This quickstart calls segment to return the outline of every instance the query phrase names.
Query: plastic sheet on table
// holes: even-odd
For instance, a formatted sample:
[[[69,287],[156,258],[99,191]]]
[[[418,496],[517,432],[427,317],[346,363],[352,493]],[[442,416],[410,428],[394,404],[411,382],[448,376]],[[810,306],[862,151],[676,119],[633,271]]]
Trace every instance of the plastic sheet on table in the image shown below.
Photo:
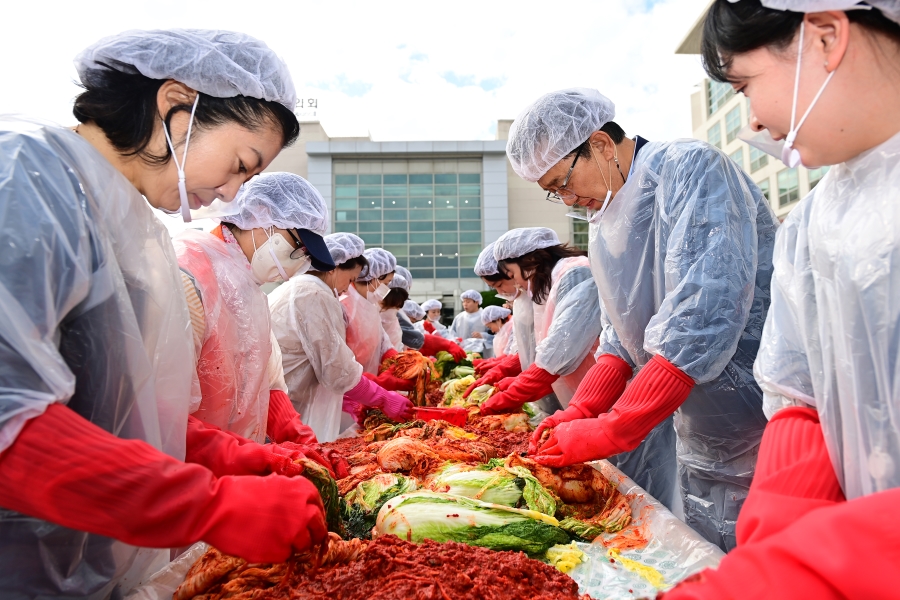
[[[180,555],[174,560],[140,583],[126,595],[125,600],[171,600],[175,591],[184,580],[191,567],[208,549],[208,545],[203,542],[199,542]]]
[[[586,555],[583,562],[568,573],[579,585],[579,593],[586,593],[596,600],[615,600],[647,597],[652,598],[662,589],[667,589],[684,579],[706,568],[716,567],[725,555],[720,549],[707,541],[606,460],[593,463],[610,481],[618,482],[618,490],[628,498],[633,514],[633,523],[617,534],[605,534],[590,544],[578,542],[578,546]],[[658,588],[645,576],[626,567],[629,561],[635,561],[645,567],[649,567],[662,576],[662,586]],[[620,554],[610,556],[610,549]]]

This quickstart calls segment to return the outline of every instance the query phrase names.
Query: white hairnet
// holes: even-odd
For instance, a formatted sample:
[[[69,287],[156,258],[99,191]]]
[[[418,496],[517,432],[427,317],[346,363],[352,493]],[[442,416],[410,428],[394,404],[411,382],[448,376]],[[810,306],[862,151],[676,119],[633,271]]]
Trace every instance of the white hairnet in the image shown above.
[[[365,251],[365,243],[361,238],[351,233],[339,232],[324,236],[324,240],[330,252],[335,265],[340,265],[352,259],[363,255]]]
[[[434,299],[430,299],[421,304],[421,308],[426,312],[431,310],[438,309],[442,309],[442,303],[438,300]]]
[[[365,250],[364,255],[368,261],[368,267],[363,269],[356,281],[365,282],[370,281],[373,279],[380,278],[394,271],[396,267],[397,263],[395,256],[391,253],[381,248],[373,248]]]
[[[415,302],[411,300],[405,301],[402,309],[411,319],[415,319],[419,320],[424,319],[426,315],[425,311],[420,305]]]
[[[535,250],[559,245],[560,241],[555,231],[544,227],[533,227],[531,228],[522,228],[511,230],[501,236],[494,244],[494,257],[497,261],[520,257]]]
[[[397,265],[394,270],[395,273],[394,277],[389,285],[392,288],[401,288],[409,292],[411,291],[412,279],[411,273],[403,266]]]
[[[507,154],[514,171],[525,180],[535,182],[564,157],[568,155],[604,125],[615,117],[614,103],[594,89],[584,88],[571,88],[550,93],[541,97],[521,113],[511,125],[507,147]]]
[[[510,310],[496,305],[492,305],[483,309],[481,316],[483,324],[486,325],[491,322],[500,319],[504,319],[510,316],[511,312]]]
[[[474,301],[480,305],[483,300],[482,295],[478,291],[474,290],[467,290],[461,294],[461,299],[468,299]]]
[[[220,98],[228,98],[240,95],[276,102],[293,111],[296,105],[297,96],[288,67],[266,44],[248,35],[229,31],[192,29],[173,29],[169,30],[131,30],[104,38],[81,52],[74,61],[80,80],[85,81],[90,70],[110,68],[129,73],[139,73],[151,79],[173,79],[207,95]]]
[[[761,4],[768,8],[778,10],[785,10],[804,13],[815,12],[822,12],[835,10],[864,9],[868,6],[879,9],[885,16],[895,22],[900,23],[900,0],[867,0],[863,2],[856,0],[761,0]],[[729,0],[733,3],[737,0]]]
[[[317,190],[301,176],[286,172],[265,173],[255,177],[241,187],[235,201],[240,209],[240,213],[222,218],[245,231],[257,228],[276,227],[282,229],[306,229],[322,235],[326,232],[329,217],[325,202]]]
[[[480,277],[484,277],[497,274],[499,273],[498,265],[493,253],[494,243],[491,243],[481,251],[477,259],[474,269],[475,274]]]
[[[401,289],[408,291],[410,286],[406,279],[402,275],[395,273],[391,281],[388,285],[389,288],[394,289],[394,288]]]

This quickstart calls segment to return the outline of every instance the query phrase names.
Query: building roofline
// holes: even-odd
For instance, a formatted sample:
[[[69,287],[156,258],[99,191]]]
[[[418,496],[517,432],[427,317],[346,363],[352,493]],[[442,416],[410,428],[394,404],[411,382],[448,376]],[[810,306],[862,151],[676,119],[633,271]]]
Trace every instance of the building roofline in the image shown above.
[[[701,41],[703,24],[706,14],[713,3],[713,0],[709,0],[699,16],[687,34],[683,39],[676,50],[674,54],[691,55],[695,55],[700,54],[701,46]]]
[[[460,155],[475,156],[489,154],[505,154],[506,148],[506,140],[434,141],[386,142],[362,141],[344,141],[334,140],[310,142],[306,144],[306,153],[311,156],[336,156],[347,157],[370,156],[374,154],[383,156],[394,155],[412,156],[419,155],[438,155],[456,156]]]

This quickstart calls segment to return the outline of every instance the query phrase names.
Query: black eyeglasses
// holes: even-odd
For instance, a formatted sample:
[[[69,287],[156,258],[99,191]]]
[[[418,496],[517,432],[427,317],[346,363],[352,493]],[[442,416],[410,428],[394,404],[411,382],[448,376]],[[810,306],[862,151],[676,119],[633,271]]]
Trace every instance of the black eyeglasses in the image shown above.
[[[305,247],[298,235],[294,229],[288,229],[286,230],[294,242],[296,247],[290,255],[290,259],[296,260],[302,257],[305,252]]]
[[[578,196],[566,188],[568,184],[573,171],[579,157],[579,153],[577,151],[574,159],[561,186],[559,186],[555,192],[548,191],[546,198],[548,201],[559,204],[564,204],[566,200],[572,200],[577,199]]]

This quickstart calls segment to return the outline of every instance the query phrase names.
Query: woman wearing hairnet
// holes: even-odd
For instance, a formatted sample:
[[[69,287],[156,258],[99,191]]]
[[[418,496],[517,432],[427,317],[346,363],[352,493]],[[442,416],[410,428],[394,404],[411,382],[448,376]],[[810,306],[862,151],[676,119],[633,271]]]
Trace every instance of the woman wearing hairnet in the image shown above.
[[[340,301],[348,318],[347,335],[347,343],[366,372],[375,375],[384,360],[396,353],[388,335],[381,324],[380,313],[381,302],[390,292],[389,285],[393,278],[396,265],[396,259],[393,254],[381,248],[372,248],[365,250],[364,255],[368,263]]]
[[[707,143],[694,140],[648,142],[639,136],[629,139],[614,121],[614,104],[595,90],[577,88],[546,94],[529,107],[513,123],[507,151],[516,173],[548,190],[548,198],[587,208],[590,219],[590,261],[601,302],[603,328],[597,360],[568,409],[551,417],[534,433],[533,448],[541,444],[544,430],[552,427],[552,434],[537,450],[537,460],[546,465],[559,466],[616,455],[636,448],[652,429],[675,413],[685,522],[723,549],[735,547],[734,526],[751,480],[764,424],[761,392],[751,375],[769,299],[775,219],[760,189],[729,157]],[[634,368],[638,372],[626,389]]]
[[[894,577],[900,560],[900,527],[893,515],[900,499],[900,402],[897,390],[900,309],[895,298],[900,277],[897,198],[900,185],[900,115],[896,109],[896,90],[900,85],[900,2],[872,0],[852,11],[853,1],[714,2],[705,19],[703,38],[704,64],[713,79],[729,82],[751,99],[751,128],[786,143],[777,154],[789,163],[832,165],[827,174],[787,218],[776,236],[771,302],[755,367],[769,421],[762,440],[756,474],[738,523],[738,547],[724,558],[717,570],[706,571],[666,596],[674,599],[783,597],[838,598],[896,598]]]
[[[412,283],[411,273],[404,267],[397,265],[395,269],[395,275],[388,287],[392,289],[381,302],[382,308],[381,317],[383,325],[396,349],[400,351],[406,348],[420,350],[424,343],[424,334],[416,329],[403,309],[408,304]]]
[[[202,452],[212,460],[249,464],[245,470],[251,474],[260,449],[229,436],[210,436],[207,430],[211,426],[231,432],[244,439],[264,444],[266,437],[276,443],[290,442],[278,451],[300,451],[332,468],[310,445],[318,442],[312,429],[303,423],[288,397],[283,375],[281,353],[271,331],[267,298],[258,286],[268,282],[283,282],[312,268],[324,273],[335,268],[322,235],[327,225],[327,207],[318,192],[302,177],[289,173],[269,173],[256,177],[243,186],[235,201],[240,213],[228,216],[208,234],[191,229],[176,236],[173,241],[184,281],[191,318],[200,392],[193,400],[188,425],[187,458],[195,463]],[[305,449],[289,444],[304,444]]]
[[[419,304],[412,300],[406,300],[401,311],[407,316],[408,319],[414,326],[425,318],[426,313]]]
[[[486,376],[491,369],[497,368],[485,382],[498,382],[504,378],[517,375],[522,372],[523,366],[533,362],[534,349],[533,328],[533,305],[529,297],[523,295],[510,275],[500,272],[494,253],[494,243],[491,243],[482,250],[477,259],[474,271],[485,283],[495,291],[498,297],[513,305],[513,317],[510,323],[510,336],[513,340],[512,345],[507,344],[508,348],[516,347],[516,351],[504,352],[504,356],[497,355],[493,358],[473,361],[473,366],[480,377]],[[512,332],[517,328],[521,337],[523,362],[519,360],[519,342]],[[476,386],[471,386],[464,395],[467,397]]]
[[[273,331],[281,350],[286,384],[294,406],[321,441],[332,441],[339,435],[342,423],[342,410],[354,416],[362,406],[381,408],[390,418],[401,419],[411,416],[412,405],[408,399],[383,389],[363,376],[363,368],[346,342],[347,327],[339,298],[348,291],[368,264],[362,239],[350,233],[334,233],[324,238],[336,269],[320,270],[315,266],[306,274],[297,275],[268,295]]]
[[[481,319],[486,331],[482,336],[485,341],[486,349],[491,357],[495,356],[500,357],[510,353],[507,349],[511,341],[512,321],[510,317],[512,313],[509,309],[498,306],[489,306],[482,310]]]
[[[188,311],[174,251],[167,232],[151,211],[152,206],[183,214],[219,199],[230,202],[243,182],[262,171],[281,149],[298,137],[299,125],[293,113],[296,97],[286,65],[264,44],[243,34],[201,30],[132,31],[102,40],[79,55],[75,63],[85,91],[74,102],[80,126],[70,129],[7,118],[0,125],[0,206],[0,225],[6,243],[0,277],[0,491],[0,584],[5,598],[103,598],[120,597],[169,552],[137,549],[182,547],[201,540],[253,562],[280,561],[326,536],[321,501],[315,488],[302,478],[221,475],[202,465],[183,462],[194,367]],[[263,458],[285,473],[291,460]]]
[[[461,294],[461,299],[464,311],[455,316],[450,328],[450,333],[452,337],[458,338],[464,340],[474,337],[479,339],[484,326],[481,322],[481,310],[480,306],[483,300],[481,294],[475,290],[467,290]]]
[[[426,315],[425,319],[420,323],[421,329],[424,332],[446,338],[450,338],[450,332],[448,328],[440,322],[442,306],[442,303],[436,299],[429,299],[422,303],[421,307],[425,311]]]

